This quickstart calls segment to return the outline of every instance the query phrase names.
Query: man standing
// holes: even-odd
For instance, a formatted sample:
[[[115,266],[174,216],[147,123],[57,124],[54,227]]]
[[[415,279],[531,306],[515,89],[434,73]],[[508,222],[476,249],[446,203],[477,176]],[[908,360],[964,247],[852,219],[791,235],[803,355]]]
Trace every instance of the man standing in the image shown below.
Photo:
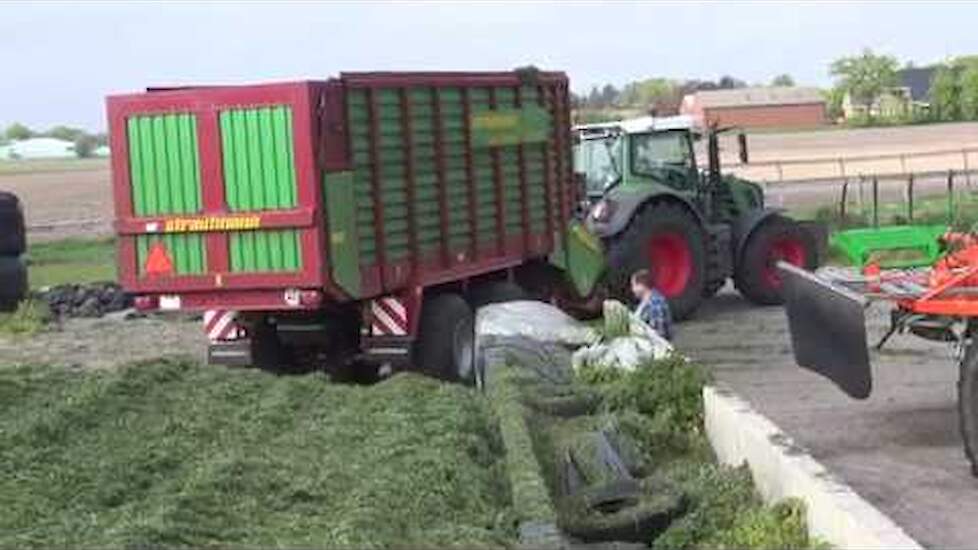
[[[631,275],[631,286],[633,294],[639,303],[634,313],[652,328],[661,336],[667,340],[672,341],[672,318],[668,303],[664,296],[654,288],[650,272],[646,270],[640,270]]]

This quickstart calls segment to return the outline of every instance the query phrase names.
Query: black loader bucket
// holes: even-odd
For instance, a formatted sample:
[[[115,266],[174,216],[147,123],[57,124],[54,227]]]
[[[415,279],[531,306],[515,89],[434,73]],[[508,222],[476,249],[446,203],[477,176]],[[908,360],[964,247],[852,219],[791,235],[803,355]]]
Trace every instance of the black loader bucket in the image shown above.
[[[784,283],[785,304],[795,360],[799,366],[815,372],[829,379],[852,398],[865,399],[871,394],[872,384],[865,323],[865,309],[868,302],[865,298],[845,288],[820,279],[811,273],[784,262],[778,262],[778,269]]]

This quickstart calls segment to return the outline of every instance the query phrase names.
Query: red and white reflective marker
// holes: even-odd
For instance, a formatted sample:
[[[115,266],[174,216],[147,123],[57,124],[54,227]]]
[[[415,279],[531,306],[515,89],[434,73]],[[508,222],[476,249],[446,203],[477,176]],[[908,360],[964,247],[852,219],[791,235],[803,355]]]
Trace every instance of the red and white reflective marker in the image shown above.
[[[209,310],[204,313],[203,320],[205,331],[209,339],[213,341],[224,341],[233,340],[239,338],[243,335],[243,329],[234,321],[237,315],[237,311],[225,310]]]
[[[403,336],[408,334],[408,324],[406,308],[404,304],[396,297],[386,296],[371,301],[372,333],[375,335],[386,335]]]

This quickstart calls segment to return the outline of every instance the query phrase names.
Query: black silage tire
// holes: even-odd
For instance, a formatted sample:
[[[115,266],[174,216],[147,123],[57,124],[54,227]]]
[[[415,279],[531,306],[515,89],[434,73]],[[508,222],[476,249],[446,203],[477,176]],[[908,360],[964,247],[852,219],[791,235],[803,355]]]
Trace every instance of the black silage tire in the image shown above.
[[[706,235],[698,220],[681,206],[669,202],[644,206],[633,218],[626,229],[608,241],[609,286],[614,297],[627,303],[631,301],[630,279],[632,274],[641,269],[654,269],[655,258],[649,259],[649,241],[653,236],[667,233],[681,235],[689,251],[691,265],[689,278],[684,288],[679,294],[672,296],[666,295],[672,316],[676,321],[688,318],[701,304],[704,299],[706,280]]]
[[[517,284],[509,281],[490,281],[473,286],[469,291],[467,296],[468,302],[473,309],[477,309],[480,307],[491,304],[528,299],[527,292]]]
[[[28,288],[27,268],[21,258],[13,256],[0,256],[0,311],[8,312],[16,309],[20,301],[26,297]]]
[[[413,361],[416,368],[429,375],[446,380],[471,384],[475,383],[474,336],[474,316],[472,310],[462,297],[453,293],[437,294],[424,301],[421,316],[418,335],[413,352]]]
[[[797,247],[804,257],[790,262],[806,270],[811,270],[817,267],[817,248],[813,236],[799,224],[788,218],[781,216],[773,216],[764,222],[750,235],[742,253],[736,264],[734,280],[737,290],[746,298],[755,304],[764,305],[780,305],[784,301],[780,287],[780,279],[772,280],[770,274],[775,256],[771,251],[781,243],[794,243],[789,246]]]
[[[654,487],[646,481],[641,482],[631,479],[620,479],[603,485],[585,488],[570,496],[562,498],[559,504],[558,522],[561,529],[572,536],[587,542],[619,541],[648,543],[666,528],[685,506],[685,501],[681,493],[670,485],[658,483]]]
[[[18,256],[24,253],[26,249],[26,233],[24,216],[19,199],[11,193],[0,191],[0,256]]]
[[[973,476],[978,477],[978,345],[973,336],[971,342],[966,350],[959,366],[958,395],[958,406],[959,426],[964,445],[965,454],[969,462]]]

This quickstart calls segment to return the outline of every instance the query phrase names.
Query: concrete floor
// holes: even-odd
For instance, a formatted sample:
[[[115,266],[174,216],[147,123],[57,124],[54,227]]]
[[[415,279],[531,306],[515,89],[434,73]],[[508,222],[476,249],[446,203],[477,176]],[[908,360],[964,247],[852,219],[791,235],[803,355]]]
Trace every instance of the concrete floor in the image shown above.
[[[971,476],[958,431],[956,404],[957,365],[952,347],[907,335],[894,337],[883,352],[874,355],[874,393],[865,401],[852,401],[827,380],[794,366],[783,308],[754,308],[729,289],[705,304],[694,319],[677,326],[676,344],[680,350],[714,368],[715,379],[729,386],[810,451],[814,457],[928,548],[978,548],[978,481]],[[885,307],[872,306],[869,336],[872,343],[885,328]]]

